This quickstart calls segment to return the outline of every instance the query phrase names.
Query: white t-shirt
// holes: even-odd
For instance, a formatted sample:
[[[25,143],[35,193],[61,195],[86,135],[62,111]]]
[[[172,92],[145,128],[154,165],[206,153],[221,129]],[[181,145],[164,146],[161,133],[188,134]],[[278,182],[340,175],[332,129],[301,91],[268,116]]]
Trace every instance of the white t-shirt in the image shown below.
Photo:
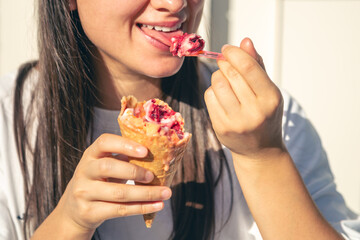
[[[324,216],[346,239],[360,239],[360,218],[347,208],[342,197],[336,190],[333,176],[330,170],[325,151],[322,146],[319,137],[297,102],[283,91],[284,104],[283,133],[285,143],[313,199]],[[15,74],[4,77],[0,81],[0,240],[11,239],[24,239],[22,230],[23,224],[22,216],[25,211],[23,179],[15,145],[13,129],[13,90]],[[228,205],[230,201],[228,178],[224,175],[215,191],[215,216],[216,232],[215,239],[230,239],[257,240],[262,238],[249,210],[236,177],[229,151],[225,149],[226,156],[232,171],[234,198],[232,211],[228,223],[219,231],[228,215]],[[151,229],[146,228],[142,216],[135,216],[113,219],[106,221],[98,228],[97,233],[102,240],[123,239],[138,239],[157,240],[168,239],[172,229],[172,219],[170,201],[165,201],[165,208],[157,214]],[[103,133],[121,134],[116,120],[119,112],[95,108],[93,140]],[[211,74],[211,70],[201,63],[200,68],[204,84],[208,84]]]

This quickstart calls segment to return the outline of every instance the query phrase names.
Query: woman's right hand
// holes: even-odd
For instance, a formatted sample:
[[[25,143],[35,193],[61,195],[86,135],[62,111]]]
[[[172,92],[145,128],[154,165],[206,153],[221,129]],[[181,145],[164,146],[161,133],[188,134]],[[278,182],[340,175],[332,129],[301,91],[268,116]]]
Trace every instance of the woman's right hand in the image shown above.
[[[147,149],[141,145],[118,135],[108,134],[103,134],[90,146],[85,151],[77,167],[71,180],[68,185],[55,210],[59,213],[66,219],[71,220],[76,226],[86,231],[93,231],[104,221],[112,218],[156,212],[162,209],[164,205],[163,200],[169,199],[171,195],[171,191],[169,187],[157,186],[131,185],[125,184],[126,180],[134,180],[135,182],[148,183],[152,181],[154,177],[152,172],[127,162],[127,156],[141,158],[147,156]]]

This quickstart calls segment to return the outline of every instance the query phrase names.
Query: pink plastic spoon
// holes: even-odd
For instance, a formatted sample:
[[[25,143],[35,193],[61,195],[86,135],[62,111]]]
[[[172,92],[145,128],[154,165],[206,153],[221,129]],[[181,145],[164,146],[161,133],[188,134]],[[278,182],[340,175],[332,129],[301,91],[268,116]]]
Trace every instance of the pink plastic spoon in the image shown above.
[[[192,56],[203,57],[212,59],[221,60],[226,60],[224,56],[223,55],[223,54],[215,52],[207,51],[202,51],[204,50],[196,52],[195,52],[188,56]]]

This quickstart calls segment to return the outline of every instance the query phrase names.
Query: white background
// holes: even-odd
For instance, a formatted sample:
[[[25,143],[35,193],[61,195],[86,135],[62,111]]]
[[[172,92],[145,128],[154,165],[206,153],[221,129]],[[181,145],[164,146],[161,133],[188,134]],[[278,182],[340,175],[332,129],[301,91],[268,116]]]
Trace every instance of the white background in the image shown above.
[[[213,50],[219,50],[223,44],[228,43],[238,45],[243,37],[251,37],[259,53],[263,56],[268,73],[277,84],[287,90],[301,103],[320,135],[328,155],[338,188],[343,195],[350,208],[360,214],[360,140],[360,69],[360,0],[354,0],[207,0],[204,21],[199,32],[207,39],[207,48]],[[13,71],[24,61],[36,58],[36,30],[34,5],[32,0],[0,0],[0,75]]]

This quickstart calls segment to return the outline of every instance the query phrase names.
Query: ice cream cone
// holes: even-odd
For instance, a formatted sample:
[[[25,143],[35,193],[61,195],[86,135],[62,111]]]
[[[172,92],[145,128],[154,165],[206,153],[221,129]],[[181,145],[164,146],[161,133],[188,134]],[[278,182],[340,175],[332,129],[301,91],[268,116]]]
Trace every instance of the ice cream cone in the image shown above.
[[[191,137],[191,134],[185,134],[182,139],[169,138],[169,136],[159,135],[158,126],[149,124],[144,127],[143,119],[139,118],[133,117],[121,118],[126,108],[132,108],[136,107],[137,101],[132,97],[122,98],[122,109],[118,118],[118,122],[120,127],[122,136],[126,137],[139,143],[148,148],[148,155],[144,158],[136,159],[138,158],[131,158],[130,163],[143,167],[153,172],[154,176],[155,176],[152,182],[146,185],[166,186],[170,186],[173,178],[184,154],[187,145]],[[150,214],[144,214],[144,220],[147,228],[151,228],[152,223],[156,213],[152,213]]]

